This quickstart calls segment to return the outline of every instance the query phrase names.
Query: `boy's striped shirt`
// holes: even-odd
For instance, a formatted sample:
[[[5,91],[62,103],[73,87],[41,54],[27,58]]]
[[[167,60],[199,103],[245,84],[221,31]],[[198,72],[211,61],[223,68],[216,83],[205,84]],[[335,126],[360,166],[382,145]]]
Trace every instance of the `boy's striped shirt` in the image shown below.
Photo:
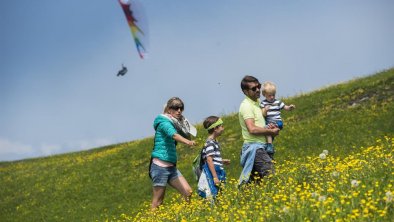
[[[281,117],[280,113],[281,114],[280,110],[284,108],[285,104],[280,100],[275,99],[274,101],[270,102],[266,99],[262,101],[260,106],[263,108],[264,107],[268,105],[269,107],[270,105],[269,111],[268,109],[266,119],[268,122],[273,121],[282,120]]]
[[[206,161],[207,157],[208,156],[212,156],[214,165],[222,166],[223,164],[223,163],[220,150],[220,146],[218,142],[214,140],[210,139],[207,139],[204,146],[202,153],[203,160]]]

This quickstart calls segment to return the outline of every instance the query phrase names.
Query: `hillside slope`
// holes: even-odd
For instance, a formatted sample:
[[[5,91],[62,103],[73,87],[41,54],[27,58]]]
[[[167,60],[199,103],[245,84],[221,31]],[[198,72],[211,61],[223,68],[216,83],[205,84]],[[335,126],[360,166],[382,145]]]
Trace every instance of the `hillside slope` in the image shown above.
[[[151,183],[148,176],[148,165],[153,138],[146,139],[104,147],[87,151],[21,161],[0,163],[0,181],[2,189],[0,191],[0,221],[24,221],[28,218],[32,221],[92,221],[115,217],[123,213],[133,215],[141,208],[145,208],[151,197]],[[339,156],[345,156],[361,147],[373,144],[378,137],[394,136],[394,68],[374,75],[331,86],[309,93],[282,99],[287,103],[296,104],[297,109],[292,112],[283,113],[285,128],[275,141],[277,151],[276,161],[290,160],[308,155],[318,155],[322,149],[327,149]],[[239,165],[239,155],[242,142],[237,114],[224,116],[225,131],[219,140],[223,148],[223,156],[232,160],[232,164],[227,170],[228,178],[238,178],[241,169]],[[197,139],[199,146],[192,149],[179,145],[179,162],[178,167],[194,188],[196,185],[192,178],[190,164],[206,137],[206,133],[201,126],[197,126],[199,133]],[[167,197],[174,193],[170,188]]]

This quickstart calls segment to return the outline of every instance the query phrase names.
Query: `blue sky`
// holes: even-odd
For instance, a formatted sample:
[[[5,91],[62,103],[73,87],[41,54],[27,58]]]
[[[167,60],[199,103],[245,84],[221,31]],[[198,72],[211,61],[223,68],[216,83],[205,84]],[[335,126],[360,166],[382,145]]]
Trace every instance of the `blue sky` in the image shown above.
[[[178,96],[184,100],[186,108],[184,114],[194,123],[200,122],[209,115],[220,115],[236,112],[243,97],[239,84],[244,75],[251,74],[263,81],[268,80],[275,82],[278,88],[277,97],[288,97],[394,67],[394,1],[365,1],[361,0],[337,1],[307,1],[219,0],[215,1],[155,0],[139,0],[145,9],[146,21],[149,25],[149,57],[143,60],[138,57],[131,34],[120,6],[116,0],[106,1],[83,1],[77,0],[59,1],[45,0],[33,1],[0,1],[0,161],[15,160],[75,151],[148,137],[154,134],[152,123],[155,116],[161,112],[165,102],[172,96]],[[123,62],[128,68],[128,73],[122,77],[115,77]],[[141,147],[149,152],[152,147]]]

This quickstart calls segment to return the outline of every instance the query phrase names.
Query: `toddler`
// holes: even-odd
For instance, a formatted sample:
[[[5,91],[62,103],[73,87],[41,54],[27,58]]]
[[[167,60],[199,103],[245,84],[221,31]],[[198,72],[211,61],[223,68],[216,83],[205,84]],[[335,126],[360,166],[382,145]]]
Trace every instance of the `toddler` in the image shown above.
[[[262,109],[263,115],[265,118],[267,125],[272,124],[276,125],[279,129],[283,129],[283,122],[281,116],[281,110],[283,109],[289,111],[295,109],[295,105],[291,104],[292,105],[286,105],[282,101],[275,98],[276,92],[276,87],[274,83],[270,82],[265,82],[262,86],[262,95],[266,98],[261,102],[260,106]],[[266,136],[267,144],[266,149],[267,153],[272,157],[275,152],[274,147],[272,143],[274,138],[271,136]]]

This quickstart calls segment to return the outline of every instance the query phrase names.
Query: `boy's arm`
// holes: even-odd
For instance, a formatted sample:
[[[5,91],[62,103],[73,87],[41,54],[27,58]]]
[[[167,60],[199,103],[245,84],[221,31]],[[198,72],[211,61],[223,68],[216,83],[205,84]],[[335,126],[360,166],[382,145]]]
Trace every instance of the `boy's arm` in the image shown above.
[[[213,177],[214,183],[215,185],[219,185],[220,183],[220,182],[216,173],[216,171],[214,165],[212,156],[207,156],[207,161],[208,167]]]
[[[266,106],[261,108],[262,110],[263,116],[266,117],[267,115],[268,109],[269,111],[270,106]]]
[[[292,105],[285,105],[284,108],[285,110],[290,111],[296,108],[295,105],[291,104]]]

